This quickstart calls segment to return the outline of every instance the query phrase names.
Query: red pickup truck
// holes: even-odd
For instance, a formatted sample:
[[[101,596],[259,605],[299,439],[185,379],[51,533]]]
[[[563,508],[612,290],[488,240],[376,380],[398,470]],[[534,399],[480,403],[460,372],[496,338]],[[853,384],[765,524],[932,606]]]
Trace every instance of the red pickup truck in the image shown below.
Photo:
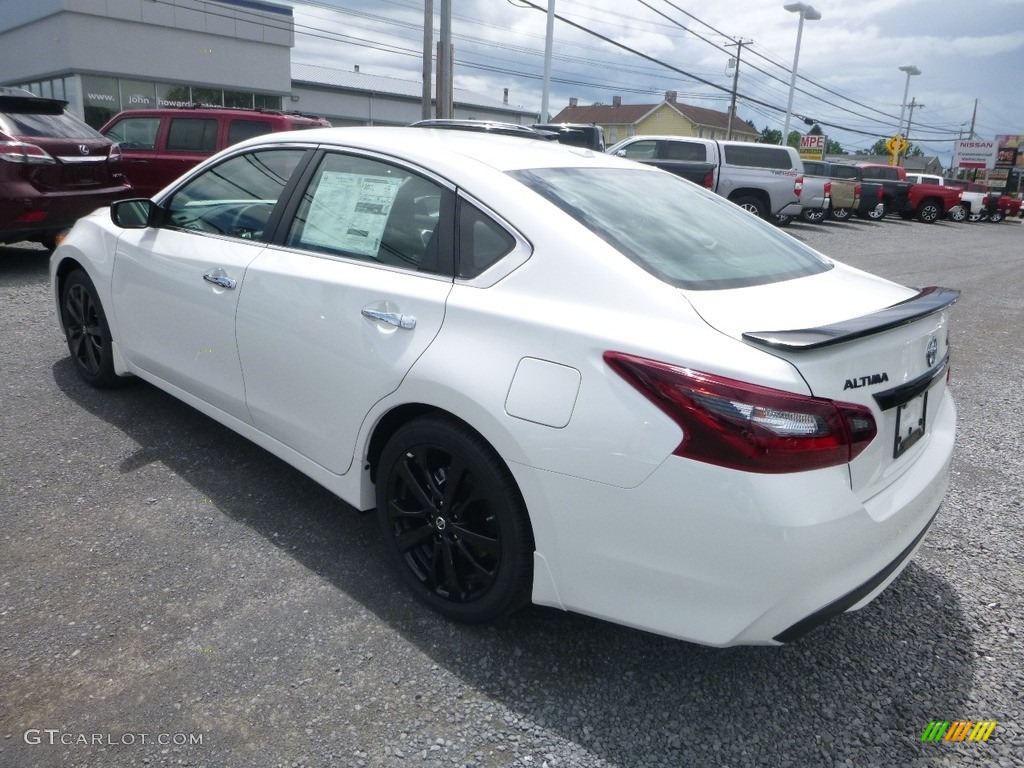
[[[960,189],[925,183],[908,185],[907,174],[903,167],[878,164],[859,164],[864,172],[864,177],[890,183],[895,188],[892,195],[886,194],[886,210],[894,210],[904,219],[916,218],[924,223],[932,223],[946,216],[954,207],[960,205],[962,194]]]

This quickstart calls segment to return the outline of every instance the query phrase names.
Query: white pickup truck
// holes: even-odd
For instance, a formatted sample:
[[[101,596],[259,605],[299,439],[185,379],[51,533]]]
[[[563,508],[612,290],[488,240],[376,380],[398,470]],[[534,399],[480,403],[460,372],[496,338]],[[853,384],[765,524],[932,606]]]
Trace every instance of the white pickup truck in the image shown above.
[[[807,208],[827,208],[829,202],[822,181],[805,182],[803,164],[796,150],[792,147],[745,142],[725,141],[666,135],[638,135],[626,139],[607,149],[608,153],[656,166],[706,187],[764,219],[780,224],[786,223]]]
[[[939,175],[916,173],[907,173],[907,180],[917,184],[922,183],[943,186],[952,186],[962,189],[961,205],[951,208],[947,216],[952,221],[961,221],[968,220],[972,222],[979,221],[986,212],[988,200],[987,195],[981,192],[968,191],[959,184],[951,184],[949,180]]]

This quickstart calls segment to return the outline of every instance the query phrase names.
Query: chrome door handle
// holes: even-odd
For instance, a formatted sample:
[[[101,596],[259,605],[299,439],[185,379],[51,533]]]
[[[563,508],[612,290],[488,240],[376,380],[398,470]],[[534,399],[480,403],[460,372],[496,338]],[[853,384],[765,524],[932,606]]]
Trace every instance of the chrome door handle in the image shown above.
[[[416,325],[416,317],[409,315],[364,308],[361,312],[363,316],[390,324],[402,329],[414,329]]]
[[[203,279],[210,283],[226,289],[234,289],[236,286],[236,280],[216,272],[203,274]]]

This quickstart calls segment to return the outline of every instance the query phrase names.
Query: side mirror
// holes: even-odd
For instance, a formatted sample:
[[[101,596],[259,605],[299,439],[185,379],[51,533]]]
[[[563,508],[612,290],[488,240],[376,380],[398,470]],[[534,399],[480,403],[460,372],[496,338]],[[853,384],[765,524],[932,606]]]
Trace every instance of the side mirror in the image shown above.
[[[614,152],[615,156],[622,157],[626,157],[626,151],[621,149]]]
[[[150,199],[137,198],[117,201],[111,204],[110,213],[112,222],[120,228],[129,229],[141,229],[154,225],[160,208]]]

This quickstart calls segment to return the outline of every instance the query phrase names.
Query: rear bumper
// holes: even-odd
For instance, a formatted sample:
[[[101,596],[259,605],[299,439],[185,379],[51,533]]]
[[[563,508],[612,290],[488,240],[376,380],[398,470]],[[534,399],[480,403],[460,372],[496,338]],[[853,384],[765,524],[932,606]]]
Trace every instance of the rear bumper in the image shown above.
[[[565,608],[653,632],[708,645],[776,644],[789,640],[839,612],[861,607],[892,581],[907,564],[934,517],[947,488],[955,428],[955,406],[947,392],[920,451],[887,487],[866,500],[854,495],[846,466],[786,475],[754,475],[670,456],[640,487],[624,489],[512,465],[534,522],[538,567],[533,596],[535,603]]]
[[[0,243],[48,237],[68,229],[80,218],[99,208],[108,206],[114,201],[132,196],[132,189],[125,184],[97,189],[41,193],[29,185],[13,185],[4,189],[0,197]]]

